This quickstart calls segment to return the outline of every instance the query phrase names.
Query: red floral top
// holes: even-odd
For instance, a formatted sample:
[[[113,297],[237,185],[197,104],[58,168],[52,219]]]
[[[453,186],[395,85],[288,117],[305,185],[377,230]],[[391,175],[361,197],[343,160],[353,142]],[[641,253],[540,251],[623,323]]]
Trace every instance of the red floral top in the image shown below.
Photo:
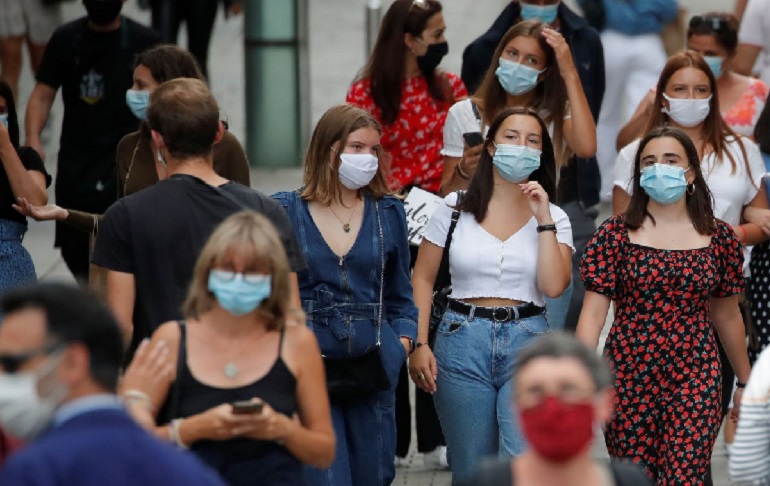
[[[459,77],[450,73],[444,73],[450,84],[454,99],[443,102],[437,102],[431,98],[426,81],[423,76],[402,80],[402,96],[398,118],[392,125],[383,126],[382,147],[392,158],[390,166],[390,187],[396,190],[409,185],[416,185],[428,191],[437,193],[440,185],[443,162],[441,151],[443,144],[443,129],[447,113],[453,102],[468,96],[467,90]],[[353,84],[346,97],[347,102],[366,110],[381,121],[381,112],[372,98],[370,88],[370,79],[366,78]]]
[[[755,125],[764,107],[768,97],[768,86],[759,79],[749,78],[749,85],[742,96],[727,112],[723,113],[723,117],[726,123],[736,132],[742,135],[753,138]]]

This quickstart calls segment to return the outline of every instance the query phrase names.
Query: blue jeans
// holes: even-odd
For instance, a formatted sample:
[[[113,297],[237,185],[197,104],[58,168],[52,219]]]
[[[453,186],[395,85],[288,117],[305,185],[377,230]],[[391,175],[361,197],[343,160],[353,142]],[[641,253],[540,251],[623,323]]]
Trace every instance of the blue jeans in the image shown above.
[[[447,443],[454,484],[469,477],[484,458],[491,456],[515,456],[525,451],[525,441],[519,429],[517,416],[512,407],[512,387],[511,378],[519,350],[537,337],[550,332],[544,315],[502,323],[463,314],[448,310],[438,328],[434,351],[438,367],[437,391],[434,396],[435,405]]]
[[[334,462],[330,468],[322,470],[308,466],[305,467],[305,478],[309,486],[386,486],[391,484],[395,477],[394,461],[396,444],[395,409],[395,381],[393,388],[362,399],[341,404],[331,403],[331,412],[336,441],[336,453]]]
[[[567,316],[569,310],[574,287],[572,283],[566,289],[559,297],[552,299],[545,296],[546,308],[546,317],[550,330],[554,331],[564,329]]]

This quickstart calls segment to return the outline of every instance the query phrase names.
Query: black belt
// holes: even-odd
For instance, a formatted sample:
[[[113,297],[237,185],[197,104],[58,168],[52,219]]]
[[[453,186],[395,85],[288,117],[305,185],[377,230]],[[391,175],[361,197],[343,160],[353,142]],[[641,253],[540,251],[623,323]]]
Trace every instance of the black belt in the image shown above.
[[[473,316],[492,320],[496,322],[507,322],[531,317],[543,314],[545,311],[545,307],[536,306],[532,303],[528,303],[517,306],[495,307],[488,307],[476,306],[454,299],[448,299],[448,309],[470,317],[473,310]]]

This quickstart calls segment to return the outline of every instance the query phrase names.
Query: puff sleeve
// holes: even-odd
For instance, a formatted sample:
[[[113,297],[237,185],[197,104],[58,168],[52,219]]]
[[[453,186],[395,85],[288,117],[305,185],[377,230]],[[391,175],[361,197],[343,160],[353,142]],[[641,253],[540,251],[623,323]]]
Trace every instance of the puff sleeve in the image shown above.
[[[614,216],[603,223],[598,229],[587,245],[580,264],[580,275],[586,290],[601,294],[610,298],[614,297],[616,289],[619,285],[618,278],[618,266],[622,256],[624,223],[621,216]]]

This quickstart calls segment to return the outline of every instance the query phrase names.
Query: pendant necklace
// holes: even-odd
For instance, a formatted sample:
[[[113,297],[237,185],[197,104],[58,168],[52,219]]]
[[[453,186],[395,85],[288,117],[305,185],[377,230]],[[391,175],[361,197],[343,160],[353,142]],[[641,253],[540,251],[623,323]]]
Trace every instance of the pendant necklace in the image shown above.
[[[239,366],[235,363],[235,359],[241,354],[240,352],[231,357],[231,358],[224,366],[222,371],[225,377],[229,379],[235,379],[238,375],[240,371]],[[269,331],[265,331],[254,343],[261,341],[263,337],[267,336],[269,333]]]
[[[357,197],[356,203],[349,217],[347,222],[345,222],[339,217],[330,204],[329,208],[335,217],[343,226],[343,230],[347,233],[349,233],[351,229],[350,223],[357,210],[358,205],[360,200]]]

